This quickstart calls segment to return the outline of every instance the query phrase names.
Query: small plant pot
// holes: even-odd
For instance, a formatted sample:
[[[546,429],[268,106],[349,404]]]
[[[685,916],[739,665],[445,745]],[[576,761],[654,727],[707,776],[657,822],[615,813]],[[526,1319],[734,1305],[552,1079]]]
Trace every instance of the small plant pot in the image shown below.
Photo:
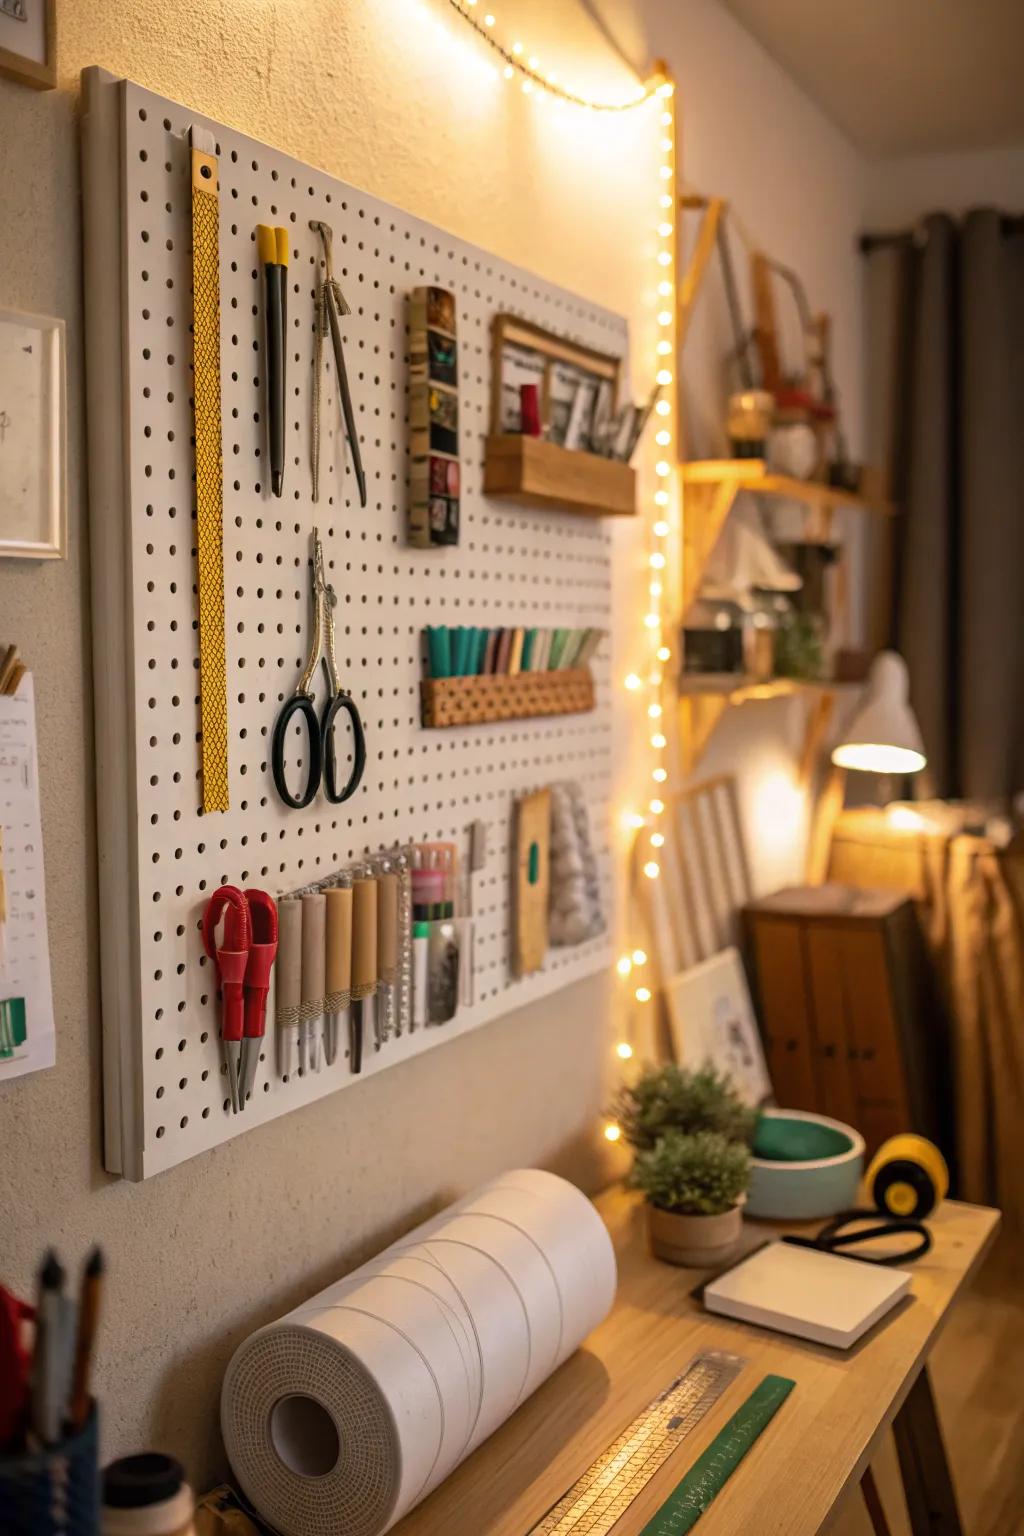
[[[727,1262],[736,1252],[741,1239],[743,1207],[740,1203],[724,1213],[713,1215],[696,1215],[675,1213],[648,1204],[646,1208],[650,1245],[654,1256],[667,1262],[686,1267],[706,1269]]]

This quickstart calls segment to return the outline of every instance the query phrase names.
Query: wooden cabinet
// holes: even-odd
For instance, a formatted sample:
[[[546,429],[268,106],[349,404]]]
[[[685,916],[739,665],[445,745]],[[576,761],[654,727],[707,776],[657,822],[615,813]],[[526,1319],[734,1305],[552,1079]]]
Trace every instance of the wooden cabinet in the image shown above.
[[[783,1107],[817,1111],[854,1125],[865,1137],[869,1153],[889,1135],[914,1129],[948,1147],[951,1136],[949,1109],[949,1033],[912,901],[903,893],[828,885],[784,890],[748,905],[744,914],[765,1049],[777,1101]]]

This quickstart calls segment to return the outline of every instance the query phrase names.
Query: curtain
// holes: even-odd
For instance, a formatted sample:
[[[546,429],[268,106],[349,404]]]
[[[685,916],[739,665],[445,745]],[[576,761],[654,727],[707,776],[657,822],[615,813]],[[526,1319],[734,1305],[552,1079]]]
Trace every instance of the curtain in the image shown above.
[[[890,313],[883,331],[892,405],[890,468],[897,510],[890,639],[908,662],[913,703],[925,740],[929,766],[915,787],[920,795],[1006,801],[1024,787],[1024,459],[1020,449],[1024,416],[1024,222],[985,208],[971,213],[960,224],[944,214],[928,217],[911,240],[869,252],[869,294],[886,287],[878,269],[889,269]],[[871,328],[876,349],[880,327]]]
[[[848,811],[839,818],[831,851],[829,878],[842,883],[907,891],[915,895],[925,937],[943,988],[950,1016],[956,1175],[955,1194],[963,1199],[1000,1206],[1009,1227],[1024,1233],[1024,832],[1007,848],[997,848],[990,839],[957,830],[968,816],[943,804],[922,806],[928,830],[917,832],[893,825],[881,811]]]

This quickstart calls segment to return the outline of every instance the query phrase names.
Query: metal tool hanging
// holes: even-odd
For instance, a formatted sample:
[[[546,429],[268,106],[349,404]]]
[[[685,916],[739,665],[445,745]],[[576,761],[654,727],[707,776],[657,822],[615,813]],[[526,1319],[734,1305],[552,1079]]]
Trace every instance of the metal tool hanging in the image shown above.
[[[323,364],[323,342],[329,331],[332,339],[339,395],[353,467],[357,482],[361,508],[367,505],[366,483],[343,350],[340,319],[351,312],[333,272],[333,232],[330,226],[320,220],[310,220],[310,228],[319,235],[322,243],[324,267],[316,293],[316,352],[314,366],[313,418],[313,457],[312,470],[314,503],[319,501],[319,472],[321,421],[321,383]]]
[[[325,796],[331,804],[341,804],[355,792],[362,778],[366,760],[365,738],[359,711],[350,693],[341,687],[336,663],[334,610],[337,600],[333,585],[326,580],[322,543],[314,526],[311,651],[294,693],[285,703],[276,721],[272,741],[272,772],[278,793],[286,805],[297,810],[309,805],[323,781]],[[307,781],[301,796],[292,795],[286,780],[284,760],[289,726],[297,712],[306,720],[309,753]],[[349,713],[353,739],[353,766],[347,782],[338,788],[334,726],[339,709]],[[321,717],[317,717],[312,688],[317,668],[321,661],[328,684],[328,696]]]

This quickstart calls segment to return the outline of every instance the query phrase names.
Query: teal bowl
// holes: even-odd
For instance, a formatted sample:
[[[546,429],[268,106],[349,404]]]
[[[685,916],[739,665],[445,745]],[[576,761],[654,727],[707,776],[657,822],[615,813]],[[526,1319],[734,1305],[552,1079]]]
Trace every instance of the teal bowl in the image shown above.
[[[863,1168],[865,1145],[860,1133],[848,1125],[813,1113],[791,1110],[765,1109],[760,1119],[753,1146],[751,1182],[744,1215],[756,1218],[785,1221],[824,1219],[855,1206]]]

